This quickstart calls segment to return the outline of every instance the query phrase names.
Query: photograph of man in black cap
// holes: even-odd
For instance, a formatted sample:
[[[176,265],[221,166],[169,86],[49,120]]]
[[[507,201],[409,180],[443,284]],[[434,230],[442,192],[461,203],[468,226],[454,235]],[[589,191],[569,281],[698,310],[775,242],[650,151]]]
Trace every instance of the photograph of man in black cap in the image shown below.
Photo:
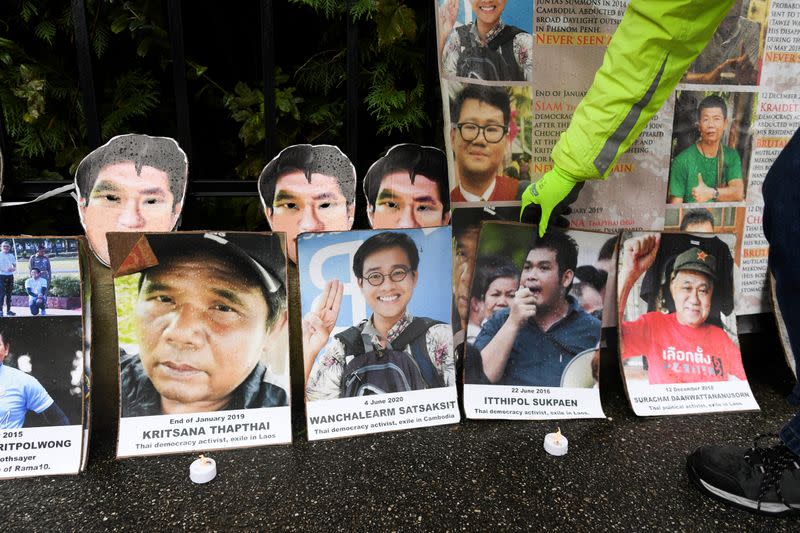
[[[289,404],[284,389],[268,381],[270,374],[264,361],[288,359],[288,353],[270,353],[279,342],[275,334],[286,335],[285,253],[279,235],[231,233],[198,233],[194,234],[149,234],[141,236],[128,254],[116,258],[113,242],[111,249],[112,264],[117,276],[138,273],[135,300],[119,318],[122,344],[124,324],[131,324],[130,341],[120,358],[122,416],[126,417],[284,406]],[[119,302],[122,293],[118,278],[117,291]]]
[[[642,303],[635,299],[629,307],[629,295],[639,279],[653,265],[660,246],[668,246],[670,239],[681,235],[651,233],[629,238],[622,243],[623,254],[620,278],[619,318],[623,366],[629,379],[634,375],[627,371],[635,366],[625,362],[641,357],[646,368],[649,384],[666,384],[738,380],[746,380],[735,330],[735,322],[726,325],[727,330],[708,322],[715,294],[715,288],[722,285],[716,257],[699,247],[689,248],[675,257],[670,277],[669,290],[675,305],[675,312],[667,313],[652,311],[639,315]]]

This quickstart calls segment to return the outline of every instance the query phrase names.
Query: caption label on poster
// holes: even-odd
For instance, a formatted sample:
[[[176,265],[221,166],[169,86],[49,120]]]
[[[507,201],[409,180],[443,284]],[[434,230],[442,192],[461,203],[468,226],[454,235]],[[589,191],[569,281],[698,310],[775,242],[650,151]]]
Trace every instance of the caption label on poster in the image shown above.
[[[0,431],[0,478],[28,477],[46,475],[77,474],[80,469],[82,442],[82,428],[79,424],[74,426],[23,428]]]
[[[316,401],[307,403],[308,440],[318,440],[398,430],[458,423],[460,418],[455,387],[443,387],[424,390],[331,400]]]
[[[288,443],[291,441],[290,406],[269,408],[237,410],[193,414],[129,417],[120,419],[119,438],[117,456],[124,457],[232,448],[239,448]]]
[[[749,384],[745,381],[728,381],[724,382],[647,385],[628,382],[628,389],[631,402],[635,415],[644,416],[706,413],[711,412],[742,411],[758,410],[759,407],[752,394]]]
[[[468,418],[485,419],[517,419],[526,420],[582,418],[604,418],[598,388],[573,388],[484,385],[473,385],[465,384],[464,391],[465,410]]]

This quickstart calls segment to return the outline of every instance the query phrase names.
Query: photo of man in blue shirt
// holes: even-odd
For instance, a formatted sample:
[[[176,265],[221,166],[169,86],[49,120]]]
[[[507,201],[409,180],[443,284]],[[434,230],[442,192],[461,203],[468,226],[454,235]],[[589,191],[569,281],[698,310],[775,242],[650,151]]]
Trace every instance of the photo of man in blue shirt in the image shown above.
[[[54,426],[69,425],[69,420],[38,380],[32,376],[22,371],[3,364],[10,351],[11,343],[7,333],[0,323],[0,429],[11,429],[23,427],[28,411],[40,414],[44,425]]]
[[[568,235],[558,231],[551,231],[534,241],[526,256],[521,273],[519,287],[509,307],[498,310],[485,322],[474,344],[480,355],[482,375],[480,381],[487,384],[559,387],[563,373],[569,362],[578,354],[596,346],[600,337],[601,323],[597,318],[585,312],[569,293],[578,261],[578,244]]]

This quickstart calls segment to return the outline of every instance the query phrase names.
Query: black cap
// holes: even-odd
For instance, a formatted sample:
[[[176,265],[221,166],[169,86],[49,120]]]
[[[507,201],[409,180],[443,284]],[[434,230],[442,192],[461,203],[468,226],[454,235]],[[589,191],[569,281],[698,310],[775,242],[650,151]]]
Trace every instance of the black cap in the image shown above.
[[[286,272],[286,260],[279,235],[267,235],[256,233],[243,233],[207,232],[205,233],[172,233],[146,234],[145,237],[159,264],[176,255],[183,256],[202,251],[210,252],[233,259],[238,263],[247,266],[255,273],[267,292],[273,294],[282,290],[285,286]]]

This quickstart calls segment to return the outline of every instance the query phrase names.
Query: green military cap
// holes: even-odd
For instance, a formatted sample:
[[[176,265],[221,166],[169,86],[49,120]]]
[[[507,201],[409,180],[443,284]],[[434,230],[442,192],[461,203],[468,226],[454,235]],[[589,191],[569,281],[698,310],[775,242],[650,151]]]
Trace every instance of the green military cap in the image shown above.
[[[697,247],[693,247],[678,255],[675,260],[673,270],[673,274],[682,270],[686,270],[700,272],[709,276],[713,279],[717,279],[716,270],[716,260],[714,256]]]

